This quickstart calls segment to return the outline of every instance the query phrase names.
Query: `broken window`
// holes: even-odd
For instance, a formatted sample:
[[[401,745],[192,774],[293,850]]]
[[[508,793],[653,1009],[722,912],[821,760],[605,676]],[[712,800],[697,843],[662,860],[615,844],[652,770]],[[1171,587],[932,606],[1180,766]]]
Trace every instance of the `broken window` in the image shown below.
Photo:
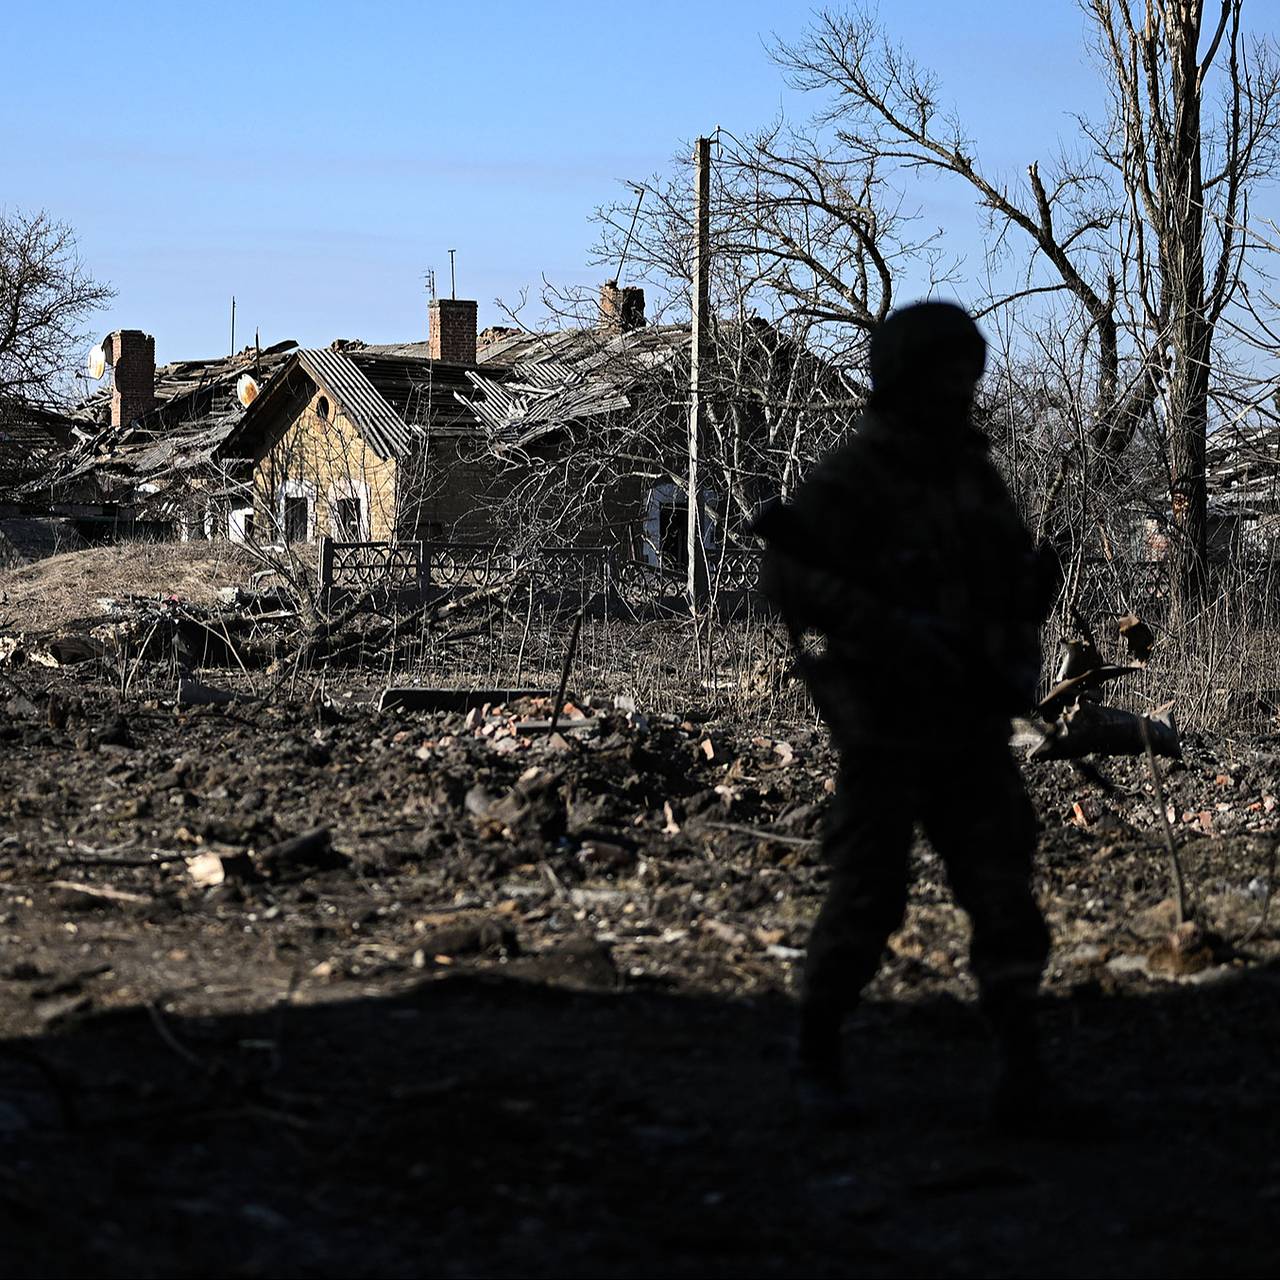
[[[362,534],[361,503],[359,498],[347,497],[336,500],[333,504],[333,530],[336,537],[343,540],[353,541],[360,540]]]
[[[309,534],[309,505],[307,497],[286,495],[284,499],[284,533],[286,542],[307,541]]]
[[[662,502],[659,508],[659,563],[663,569],[671,571],[683,571],[688,563],[688,508],[687,501]]]
[[[654,487],[650,492],[642,526],[641,556],[647,563],[659,567],[669,574],[685,575],[688,563],[688,500],[684,488],[671,481]],[[709,557],[716,545],[716,511],[719,498],[712,490],[703,489],[701,495],[703,504],[702,537]]]

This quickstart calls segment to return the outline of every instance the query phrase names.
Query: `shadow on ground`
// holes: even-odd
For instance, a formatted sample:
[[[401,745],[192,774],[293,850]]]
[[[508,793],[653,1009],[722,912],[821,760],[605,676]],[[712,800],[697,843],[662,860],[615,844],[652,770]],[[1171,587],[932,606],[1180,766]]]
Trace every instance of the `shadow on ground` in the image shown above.
[[[428,981],[406,995],[281,1008],[267,1014],[195,1019],[134,1010],[97,1017],[54,1034],[0,1045],[0,1270],[11,1276],[814,1275],[1272,1276],[1280,1272],[1280,1069],[1280,972],[1261,968],[1209,987],[1176,986],[1156,995],[1048,1001],[1045,1014],[1060,1072],[1110,1111],[1107,1121],[1072,1144],[989,1138],[980,1124],[990,1063],[973,1011],[954,1003],[868,1006],[850,1033],[874,1119],[850,1134],[800,1123],[785,1094],[788,1007],[780,999],[752,1004],[698,1000],[655,991],[572,991],[544,982],[460,973]]]

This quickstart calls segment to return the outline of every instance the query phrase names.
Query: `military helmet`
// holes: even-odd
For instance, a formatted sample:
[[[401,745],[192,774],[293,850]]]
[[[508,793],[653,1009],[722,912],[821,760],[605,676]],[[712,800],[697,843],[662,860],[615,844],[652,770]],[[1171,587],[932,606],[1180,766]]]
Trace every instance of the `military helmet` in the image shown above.
[[[909,305],[891,313],[872,333],[869,354],[870,375],[873,389],[882,393],[912,383],[928,382],[930,373],[944,365],[957,365],[977,384],[985,367],[986,343],[975,323],[964,309],[952,303],[927,301]]]

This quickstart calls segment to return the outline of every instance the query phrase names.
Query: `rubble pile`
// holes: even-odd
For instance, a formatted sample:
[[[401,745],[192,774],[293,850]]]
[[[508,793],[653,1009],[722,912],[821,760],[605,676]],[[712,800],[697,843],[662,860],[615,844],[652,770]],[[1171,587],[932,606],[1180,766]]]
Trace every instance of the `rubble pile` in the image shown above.
[[[96,601],[99,614],[52,632],[28,631],[0,633],[0,663],[12,668],[27,663],[50,668],[70,667],[90,660],[114,667],[123,662],[179,665],[185,668],[261,666],[282,649],[285,637],[296,627],[299,611],[287,592],[281,590],[247,591],[240,588],[223,588],[216,606],[200,606],[173,595],[102,597]]]
[[[117,709],[45,668],[39,679],[0,695],[0,740],[33,764],[2,799],[7,823],[0,882],[30,886],[66,879],[88,850],[115,850],[127,861],[90,853],[81,881],[135,894],[194,929],[249,916],[255,933],[311,936],[317,899],[334,921],[333,947],[302,946],[309,970],[331,980],[364,972],[376,940],[379,969],[407,973],[459,960],[422,922],[458,918],[477,938],[515,938],[525,957],[584,938],[608,950],[621,981],[658,981],[735,992],[790,989],[824,878],[816,837],[836,765],[825,735],[814,725],[794,726],[785,739],[733,728],[691,708],[687,716],[649,716],[608,699],[568,702],[553,733],[548,694],[447,712],[381,712],[360,697],[330,691],[308,703],[190,704],[190,698],[142,699]],[[1040,890],[1074,960],[1059,972],[1066,985],[1094,978],[1133,982],[1141,966],[1115,956],[1145,956],[1154,944],[1132,922],[1170,893],[1160,855],[1160,826],[1141,759],[1118,758],[1093,767],[1062,760],[1028,765],[1044,828]],[[1203,916],[1222,937],[1239,936],[1256,920],[1267,884],[1280,756],[1191,737],[1164,781],[1168,815],[1177,830]],[[965,990],[965,926],[931,850],[917,848],[922,873],[905,930],[881,979],[886,994]],[[515,947],[468,944],[466,964],[514,963]],[[929,955],[914,955],[911,937],[930,936]],[[1233,963],[1228,950],[1214,952],[1214,966]]]

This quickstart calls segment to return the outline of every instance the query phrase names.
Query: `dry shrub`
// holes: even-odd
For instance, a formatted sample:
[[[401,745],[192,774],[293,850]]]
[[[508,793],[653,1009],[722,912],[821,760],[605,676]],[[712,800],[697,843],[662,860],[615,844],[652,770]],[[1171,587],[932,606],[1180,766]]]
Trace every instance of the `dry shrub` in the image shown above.
[[[1141,712],[1172,701],[1179,725],[1186,730],[1226,733],[1274,732],[1280,699],[1280,674],[1276,669],[1280,647],[1280,581],[1271,562],[1236,557],[1214,566],[1213,584],[1208,597],[1183,619],[1172,614],[1155,565],[1108,566],[1105,581],[1097,581],[1079,595],[1080,613],[1088,620],[1104,657],[1121,663],[1130,660],[1118,638],[1116,623],[1121,615],[1135,611],[1156,631],[1157,639],[1149,664],[1141,674],[1109,685],[1107,699],[1127,709]],[[1046,680],[1053,675],[1059,638],[1075,631],[1059,614],[1045,628]]]
[[[51,631],[77,620],[100,617],[104,610],[95,602],[102,597],[118,598],[133,595],[149,597],[173,595],[197,605],[213,605],[219,588],[243,584],[252,570],[252,561],[242,546],[226,542],[172,542],[139,541],[118,543],[50,557],[19,568],[0,572],[0,629]]]

